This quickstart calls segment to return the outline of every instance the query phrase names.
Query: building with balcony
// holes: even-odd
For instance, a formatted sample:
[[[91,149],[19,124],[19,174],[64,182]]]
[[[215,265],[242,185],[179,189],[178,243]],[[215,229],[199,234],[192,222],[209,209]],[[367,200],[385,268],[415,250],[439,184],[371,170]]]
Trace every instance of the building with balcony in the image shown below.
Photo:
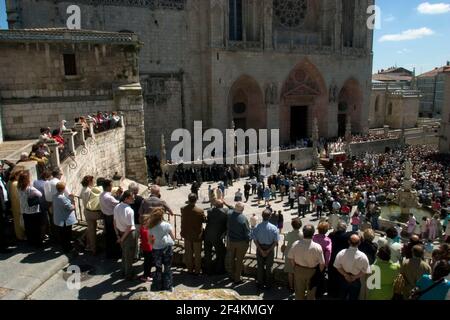
[[[367,27],[367,8],[374,0],[204,0],[81,0],[77,1],[59,0],[6,0],[10,29],[23,28],[65,27],[68,18],[67,9],[70,5],[79,5],[81,12],[81,29],[136,33],[143,44],[139,56],[140,81],[144,92],[146,145],[150,154],[159,154],[162,133],[167,138],[178,128],[193,129],[194,120],[202,120],[204,128],[230,129],[232,121],[238,129],[280,129],[280,143],[289,143],[312,135],[313,118],[317,118],[321,137],[344,136],[346,120],[350,118],[353,133],[367,133],[371,84],[373,30]],[[177,142],[166,141],[168,151]]]

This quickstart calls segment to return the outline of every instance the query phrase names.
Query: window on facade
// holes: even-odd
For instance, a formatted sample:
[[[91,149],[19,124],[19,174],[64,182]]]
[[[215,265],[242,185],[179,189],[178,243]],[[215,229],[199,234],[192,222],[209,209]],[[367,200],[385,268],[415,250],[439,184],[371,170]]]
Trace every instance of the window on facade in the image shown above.
[[[242,2],[244,0],[229,0],[229,39],[232,41],[243,41],[243,25]]]
[[[355,2],[357,1],[351,0],[342,0],[342,12],[343,20],[342,24],[343,44],[346,47],[353,47],[354,28],[355,8]]]
[[[389,116],[392,115],[393,111],[393,107],[392,103],[390,103],[388,109],[388,114]]]
[[[63,55],[64,63],[64,68],[65,74],[66,76],[70,76],[77,75],[76,61],[75,54],[65,54]]]
[[[375,112],[378,112],[379,110],[379,96],[376,97],[375,106]]]

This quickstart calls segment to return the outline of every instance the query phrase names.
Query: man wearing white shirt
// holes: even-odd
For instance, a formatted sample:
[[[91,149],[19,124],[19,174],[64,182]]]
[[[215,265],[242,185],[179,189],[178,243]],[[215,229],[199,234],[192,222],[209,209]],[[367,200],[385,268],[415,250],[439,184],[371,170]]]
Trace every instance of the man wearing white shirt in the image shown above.
[[[134,218],[134,211],[130,206],[134,201],[134,194],[128,190],[123,193],[123,201],[114,208],[114,226],[117,238],[117,243],[119,243],[122,249],[122,268],[123,276],[128,280],[133,280],[133,263],[136,253],[136,230]]]
[[[103,184],[103,191],[100,196],[100,207],[103,214],[104,222],[104,226],[106,245],[106,254],[107,258],[112,259],[116,259],[120,257],[120,248],[117,243],[115,235],[114,226],[114,209],[120,202],[111,194],[112,188],[112,181],[107,179]]]
[[[63,174],[59,168],[57,168],[52,170],[52,178],[44,183],[44,194],[47,205],[49,215],[50,227],[50,237],[54,240],[55,236],[56,238],[57,231],[53,223],[52,224],[53,218],[53,208],[52,204],[53,198],[57,193],[56,185],[60,182]],[[62,193],[67,197],[69,197],[70,193],[66,185],[66,190]]]
[[[288,253],[288,259],[294,268],[295,276],[295,292],[296,300],[314,300],[315,298],[316,287],[310,288],[311,281],[316,272],[316,268],[319,267],[321,272],[325,267],[325,261],[322,246],[312,241],[315,230],[314,226],[310,225],[306,225],[303,229],[303,235],[304,239],[294,243]]]
[[[358,247],[361,241],[358,235],[355,234],[350,237],[349,243],[350,247],[339,252],[336,257],[334,264],[334,267],[337,269],[341,276],[340,287],[340,299],[345,300],[358,300],[361,288],[361,278],[366,274],[370,274],[371,272],[369,261],[366,255],[358,249]]]

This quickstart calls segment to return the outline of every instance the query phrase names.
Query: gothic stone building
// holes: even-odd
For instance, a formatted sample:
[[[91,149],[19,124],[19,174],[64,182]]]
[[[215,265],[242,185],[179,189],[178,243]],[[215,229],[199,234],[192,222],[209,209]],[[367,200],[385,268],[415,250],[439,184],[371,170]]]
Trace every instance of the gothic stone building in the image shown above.
[[[126,143],[118,154],[108,155],[112,167],[121,158],[125,159],[125,173],[127,177],[143,183],[147,183],[145,152],[144,115],[142,90],[139,84],[138,56],[139,44],[136,34],[95,31],[73,30],[58,28],[41,29],[0,30],[0,114],[3,136],[7,139],[37,139],[42,127],[58,128],[61,120],[67,120],[67,128],[73,127],[75,117],[86,116],[100,111],[107,112],[118,111],[124,114]],[[99,158],[107,158],[108,154],[101,154]]]
[[[371,87],[372,53],[373,31],[367,27],[367,9],[375,0],[112,0],[6,0],[9,28],[61,27],[66,25],[68,6],[75,4],[81,8],[81,29],[135,32],[143,43],[139,63],[140,77],[144,91],[146,144],[152,154],[159,151],[161,132],[168,140],[174,128],[192,128],[194,120],[202,120],[204,128],[229,129],[233,120],[237,128],[280,129],[281,143],[287,143],[311,135],[313,119],[317,117],[321,136],[334,137],[344,134],[347,116],[351,119],[352,129],[355,133],[368,131],[368,109]]]

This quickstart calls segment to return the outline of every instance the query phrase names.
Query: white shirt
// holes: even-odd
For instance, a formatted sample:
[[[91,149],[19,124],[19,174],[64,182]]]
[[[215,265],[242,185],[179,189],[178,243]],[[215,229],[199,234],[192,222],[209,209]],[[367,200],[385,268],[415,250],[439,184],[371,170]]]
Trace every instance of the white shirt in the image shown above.
[[[80,193],[80,198],[82,199],[83,205],[86,209],[86,206],[90,198],[91,190],[89,187],[83,187]]]
[[[306,203],[306,197],[302,196],[300,196],[298,200],[299,204],[301,205],[305,205]]]
[[[111,216],[114,214],[114,209],[119,203],[119,201],[112,196],[110,192],[103,192],[100,196],[100,207],[104,215]]]
[[[133,210],[128,204],[124,203],[121,203],[114,207],[114,221],[117,229],[121,232],[125,232],[128,227],[131,226],[131,230],[135,230],[134,216],[134,212]]]
[[[400,243],[396,242],[395,242],[391,239],[388,238],[387,241],[391,251],[391,262],[396,263],[400,262],[401,256],[401,252],[402,246]]]
[[[51,202],[53,201],[53,197],[57,194],[56,186],[60,181],[59,179],[55,177],[45,182],[44,188],[45,198],[47,202]],[[69,191],[67,187],[66,188],[63,195],[68,196],[69,196]]]
[[[312,241],[312,239],[303,239],[294,243],[289,251],[288,255],[288,259],[293,259],[296,265],[308,268],[314,268],[320,264],[325,264],[325,261],[322,248],[320,245]]]
[[[335,210],[339,210],[341,207],[340,203],[338,201],[334,201],[332,205],[332,208]]]
[[[334,267],[337,269],[342,268],[346,272],[356,276],[362,272],[366,274],[370,274],[371,270],[367,256],[362,252],[356,248],[350,246],[350,248],[342,250],[337,254],[334,264]]]

